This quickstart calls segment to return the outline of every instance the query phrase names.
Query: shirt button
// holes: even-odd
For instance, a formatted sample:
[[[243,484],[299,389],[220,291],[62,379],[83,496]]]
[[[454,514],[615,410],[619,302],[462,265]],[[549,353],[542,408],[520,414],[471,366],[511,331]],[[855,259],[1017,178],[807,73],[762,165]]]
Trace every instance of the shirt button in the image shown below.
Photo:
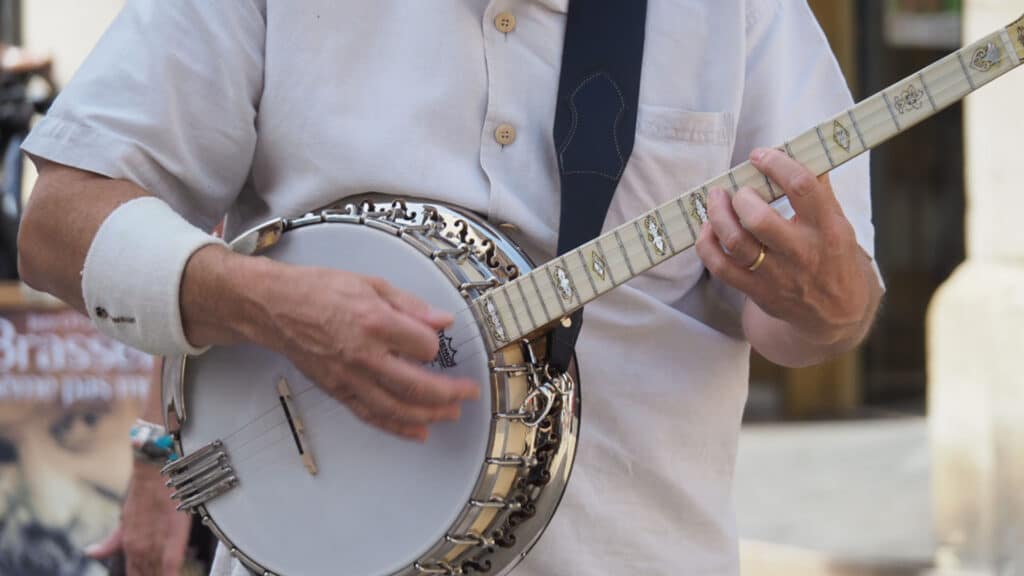
[[[516,18],[511,12],[502,12],[497,15],[495,19],[495,25],[498,31],[506,34],[515,30],[516,26]]]
[[[500,145],[505,146],[512,144],[516,138],[516,130],[511,124],[503,123],[496,128],[494,135],[496,140]]]

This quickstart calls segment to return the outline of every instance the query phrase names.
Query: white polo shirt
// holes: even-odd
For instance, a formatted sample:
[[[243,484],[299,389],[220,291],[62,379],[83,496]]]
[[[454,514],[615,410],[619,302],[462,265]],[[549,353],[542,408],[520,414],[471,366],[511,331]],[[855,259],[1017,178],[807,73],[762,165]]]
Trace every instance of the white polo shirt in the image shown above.
[[[557,168],[551,137],[568,0],[436,0],[429,2],[330,0],[131,0],[24,147],[35,155],[109,176],[133,180],[202,227],[210,228],[226,214],[228,237],[271,217],[296,215],[347,195],[371,190],[429,198],[457,204],[519,229],[518,239],[542,262],[555,252],[559,211]],[[749,349],[738,328],[742,297],[709,279],[692,249],[589,305],[578,349],[582,375],[583,421],[574,474],[560,509],[541,541],[514,575],[732,575],[738,571],[737,536],[730,498],[738,433],[747,390]],[[852,102],[826,40],[803,0],[650,0],[636,144],[604,226],[609,229],[744,161],[752,147],[777,145]],[[832,183],[865,251],[873,254],[867,162],[863,159],[837,170]],[[495,129],[505,123],[515,128],[515,140],[498,143]]]

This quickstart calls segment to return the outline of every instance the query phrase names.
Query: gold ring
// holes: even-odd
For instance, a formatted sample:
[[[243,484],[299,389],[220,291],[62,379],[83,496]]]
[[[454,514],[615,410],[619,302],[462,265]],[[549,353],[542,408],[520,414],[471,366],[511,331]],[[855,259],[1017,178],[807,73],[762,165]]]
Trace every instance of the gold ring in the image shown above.
[[[763,264],[766,258],[766,249],[763,243],[760,246],[760,250],[758,255],[755,261],[747,268],[749,272],[754,272],[758,270]]]

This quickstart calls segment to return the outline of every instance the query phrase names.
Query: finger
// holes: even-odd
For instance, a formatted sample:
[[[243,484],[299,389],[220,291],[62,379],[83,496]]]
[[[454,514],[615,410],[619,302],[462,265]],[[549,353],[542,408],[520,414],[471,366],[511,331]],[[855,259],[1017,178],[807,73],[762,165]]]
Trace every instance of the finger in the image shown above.
[[[387,377],[383,374],[373,374],[362,372],[353,379],[354,391],[360,400],[371,412],[371,419],[378,421],[386,421],[403,425],[423,426],[442,421],[452,421],[460,418],[461,412],[459,404],[455,402],[424,404],[394,393],[387,382]],[[403,361],[396,359],[395,363]]]
[[[799,241],[799,236],[792,223],[788,221],[780,215],[755,191],[748,187],[740,189],[732,199],[732,207],[743,227],[766,246],[775,252],[786,253]]]
[[[185,559],[191,528],[191,518],[185,513],[173,511],[169,522],[169,528],[165,542],[164,552],[162,562],[162,568],[164,576],[179,576]]]
[[[375,367],[382,383],[393,393],[404,400],[418,404],[438,406],[479,399],[480,395],[480,386],[475,382],[466,378],[453,378],[440,374],[398,358],[386,361]]]
[[[423,362],[430,362],[437,356],[439,349],[438,329],[433,328],[426,324],[399,311],[393,310],[386,310],[375,318],[369,328],[372,335],[379,337],[385,346],[397,356]]]
[[[760,251],[760,241],[744,228],[733,208],[729,195],[723,189],[712,189],[708,197],[708,216],[713,232],[720,240],[728,255],[738,263],[748,265],[756,260]]]
[[[724,252],[710,225],[705,225],[702,229],[696,247],[698,254],[709,272],[713,276],[745,294],[750,295],[757,290],[757,280],[746,268],[739,265]]]
[[[383,280],[378,279],[374,284],[378,294],[382,297],[397,310],[427,324],[435,330],[441,329],[450,325],[454,320],[454,316],[446,311],[436,309],[417,297],[407,292],[400,290]]]
[[[808,169],[781,151],[770,149],[757,149],[751,155],[751,161],[754,166],[782,188],[790,202],[796,214],[813,222],[817,222],[835,210],[838,203],[828,183],[827,178],[820,180]]]
[[[123,549],[123,533],[122,528],[120,525],[102,541],[88,546],[82,552],[90,558],[97,560],[101,560],[109,558]]]
[[[374,413],[373,409],[369,407],[360,400],[354,400],[347,403],[348,407],[355,416],[368,425],[375,427],[402,438],[419,442],[426,442],[429,437],[429,428],[425,425],[410,425],[382,419]]]

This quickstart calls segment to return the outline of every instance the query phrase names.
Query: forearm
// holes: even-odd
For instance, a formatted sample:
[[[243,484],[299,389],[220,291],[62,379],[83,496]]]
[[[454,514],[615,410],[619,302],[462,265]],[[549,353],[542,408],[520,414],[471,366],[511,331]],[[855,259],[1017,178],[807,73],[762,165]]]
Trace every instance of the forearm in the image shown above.
[[[852,349],[864,339],[870,330],[877,312],[882,294],[882,289],[869,260],[865,257],[862,281],[869,296],[863,313],[857,321],[845,326],[814,330],[799,327],[768,314],[748,298],[744,306],[742,317],[744,333],[754,349],[765,358],[779,365],[791,367],[801,367],[821,363]]]

